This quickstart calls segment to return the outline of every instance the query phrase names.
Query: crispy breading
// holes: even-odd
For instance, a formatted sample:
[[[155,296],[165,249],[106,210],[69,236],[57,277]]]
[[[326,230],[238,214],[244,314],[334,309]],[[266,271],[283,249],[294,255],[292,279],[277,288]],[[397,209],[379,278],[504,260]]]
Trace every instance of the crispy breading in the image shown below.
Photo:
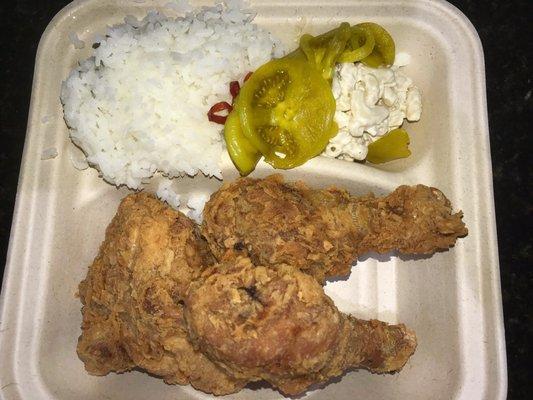
[[[349,273],[352,263],[358,256],[371,251],[383,253],[395,250],[409,254],[430,254],[453,246],[457,238],[467,235],[461,212],[453,213],[450,203],[438,189],[421,185],[411,186],[401,186],[386,197],[376,197],[371,194],[360,197],[353,196],[344,190],[333,188],[322,190],[309,189],[303,182],[285,183],[280,175],[273,175],[265,179],[243,178],[225,185],[211,197],[204,210],[203,234],[209,243],[211,251],[219,261],[243,255],[250,257],[257,264],[270,266],[283,263],[295,266],[322,282],[327,278]]]
[[[203,276],[192,284],[185,302],[185,315],[192,339],[198,348],[235,378],[249,381],[266,380],[286,394],[295,395],[305,391],[310,385],[326,381],[351,368],[364,368],[377,373],[394,372],[402,368],[416,348],[416,338],[414,333],[403,325],[390,325],[376,320],[365,321],[340,313],[315,279],[296,268],[283,264],[273,268],[253,265],[249,258],[240,257],[222,264],[216,265],[204,272]]]
[[[105,240],[79,289],[83,316],[82,332],[78,344],[78,354],[91,374],[104,375],[112,371],[123,372],[138,367],[163,378],[167,383],[190,384],[203,391],[219,395],[237,392],[251,381],[266,380],[286,394],[299,394],[315,383],[324,382],[350,368],[366,368],[373,372],[393,372],[401,369],[414,351],[417,343],[414,333],[402,325],[391,325],[378,321],[364,321],[340,313],[315,279],[292,266],[282,264],[274,268],[253,265],[250,259],[239,257],[217,265],[197,226],[185,216],[149,195],[140,193],[128,196],[122,202],[116,215],[107,229]]]
[[[197,226],[185,216],[149,195],[142,193],[128,196],[122,202],[116,215],[107,230],[105,240],[84,281],[80,283],[79,291],[82,303],[83,324],[77,350],[88,372],[95,375],[104,375],[112,371],[120,372],[139,367],[155,375],[161,376],[167,383],[190,384],[203,391],[216,394],[232,393],[244,387],[245,381],[233,378],[194,348],[189,340],[183,314],[183,301],[190,282],[199,276],[205,266],[214,262],[206,243],[201,237]]]

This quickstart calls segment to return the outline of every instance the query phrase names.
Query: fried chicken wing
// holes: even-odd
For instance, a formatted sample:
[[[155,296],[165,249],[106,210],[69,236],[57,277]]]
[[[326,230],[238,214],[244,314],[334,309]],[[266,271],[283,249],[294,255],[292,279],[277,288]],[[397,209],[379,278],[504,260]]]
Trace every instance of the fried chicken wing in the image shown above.
[[[82,334],[78,342],[78,354],[90,374],[104,375],[112,371],[121,372],[137,367],[162,377],[167,383],[190,384],[203,391],[218,394],[236,392],[244,386],[245,381],[228,375],[191,344],[183,315],[183,301],[189,285],[213,259],[195,224],[184,215],[172,209],[149,195],[140,193],[128,196],[122,202],[116,215],[106,232],[106,238],[84,281],[80,283],[79,292],[83,306]]]
[[[300,181],[292,184],[284,183],[280,175],[274,175],[264,179],[243,178],[225,185],[211,197],[204,210],[203,234],[209,243],[212,252],[218,260],[230,259],[242,255],[249,256],[256,264],[270,266],[283,263],[295,266],[322,282],[328,277],[348,274],[353,261],[362,254],[372,251],[383,253],[395,250],[410,254],[431,254],[438,250],[446,249],[454,245],[457,238],[467,235],[461,212],[453,213],[450,203],[438,189],[421,185],[413,186],[401,186],[386,197],[365,196],[356,197],[341,189],[312,190]]]
[[[249,381],[266,380],[286,394],[295,395],[305,391],[311,384],[323,382],[352,368],[364,368],[377,373],[393,372],[401,369],[415,350],[416,340],[414,333],[403,325],[390,325],[376,320],[365,321],[340,313],[317,281],[297,268],[283,264],[273,268],[253,265],[248,258],[239,257],[235,260],[214,266],[205,272],[203,277],[192,284],[185,302],[185,315],[192,339],[198,348],[233,377]]]

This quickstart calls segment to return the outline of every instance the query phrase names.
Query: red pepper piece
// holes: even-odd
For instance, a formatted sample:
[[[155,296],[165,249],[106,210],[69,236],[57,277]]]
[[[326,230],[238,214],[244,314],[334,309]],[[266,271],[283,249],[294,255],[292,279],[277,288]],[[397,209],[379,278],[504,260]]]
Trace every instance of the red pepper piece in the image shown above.
[[[236,98],[240,91],[240,85],[238,81],[231,81],[229,85],[231,95],[233,100]]]
[[[219,115],[218,113],[222,112],[223,111],[227,111],[228,115],[233,109],[233,107],[228,103],[224,101],[215,104],[211,107],[207,114],[209,121],[224,125],[226,121],[227,115]]]

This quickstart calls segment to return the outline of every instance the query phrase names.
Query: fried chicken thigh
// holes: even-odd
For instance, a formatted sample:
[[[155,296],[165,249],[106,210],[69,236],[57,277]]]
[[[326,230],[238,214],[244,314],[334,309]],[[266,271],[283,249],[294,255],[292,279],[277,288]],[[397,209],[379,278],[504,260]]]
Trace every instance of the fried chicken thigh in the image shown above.
[[[295,395],[304,391],[312,384],[323,382],[352,368],[363,368],[380,373],[397,371],[402,368],[415,349],[416,341],[414,333],[403,325],[390,325],[376,320],[365,321],[340,313],[317,281],[297,268],[283,264],[273,268],[253,265],[249,258],[239,258],[216,265],[204,272],[203,277],[192,284],[185,302],[185,315],[192,339],[198,348],[234,378],[249,381],[266,380],[286,394]]]
[[[128,196],[122,202],[116,215],[107,230],[105,240],[84,281],[80,283],[79,292],[83,306],[82,334],[78,342],[78,354],[90,374],[104,375],[112,371],[121,372],[137,367],[164,378],[167,383],[190,384],[203,391],[216,394],[230,393],[240,390],[247,381],[227,374],[191,344],[183,315],[183,303],[189,284],[201,274],[203,268],[213,262],[206,243],[200,236],[197,226],[185,216],[149,195],[141,193]]]
[[[284,183],[281,175],[273,175],[265,179],[243,178],[225,185],[213,195],[205,207],[202,231],[218,261],[247,255],[256,264],[269,266],[284,264],[295,266],[322,282],[327,278],[349,273],[351,264],[358,256],[371,251],[383,253],[395,250],[408,254],[430,254],[453,246],[457,238],[467,235],[461,212],[453,213],[450,203],[438,189],[421,185],[413,186],[401,186],[386,197],[365,196],[356,197],[341,189],[312,190],[299,181],[293,184]]]

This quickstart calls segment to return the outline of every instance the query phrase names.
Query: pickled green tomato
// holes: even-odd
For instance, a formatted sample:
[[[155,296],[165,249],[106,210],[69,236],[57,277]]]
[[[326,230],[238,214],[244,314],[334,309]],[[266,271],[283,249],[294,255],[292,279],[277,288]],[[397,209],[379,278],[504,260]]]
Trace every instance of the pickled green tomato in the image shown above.
[[[236,101],[234,109],[239,115],[243,134],[252,146],[264,155],[266,161],[276,168],[286,169],[295,167],[304,163],[311,158],[321,153],[330,139],[337,133],[337,126],[333,119],[336,106],[329,82],[325,80],[317,69],[311,67],[303,54],[296,53],[283,58],[272,60],[255,71],[242,88]]]

